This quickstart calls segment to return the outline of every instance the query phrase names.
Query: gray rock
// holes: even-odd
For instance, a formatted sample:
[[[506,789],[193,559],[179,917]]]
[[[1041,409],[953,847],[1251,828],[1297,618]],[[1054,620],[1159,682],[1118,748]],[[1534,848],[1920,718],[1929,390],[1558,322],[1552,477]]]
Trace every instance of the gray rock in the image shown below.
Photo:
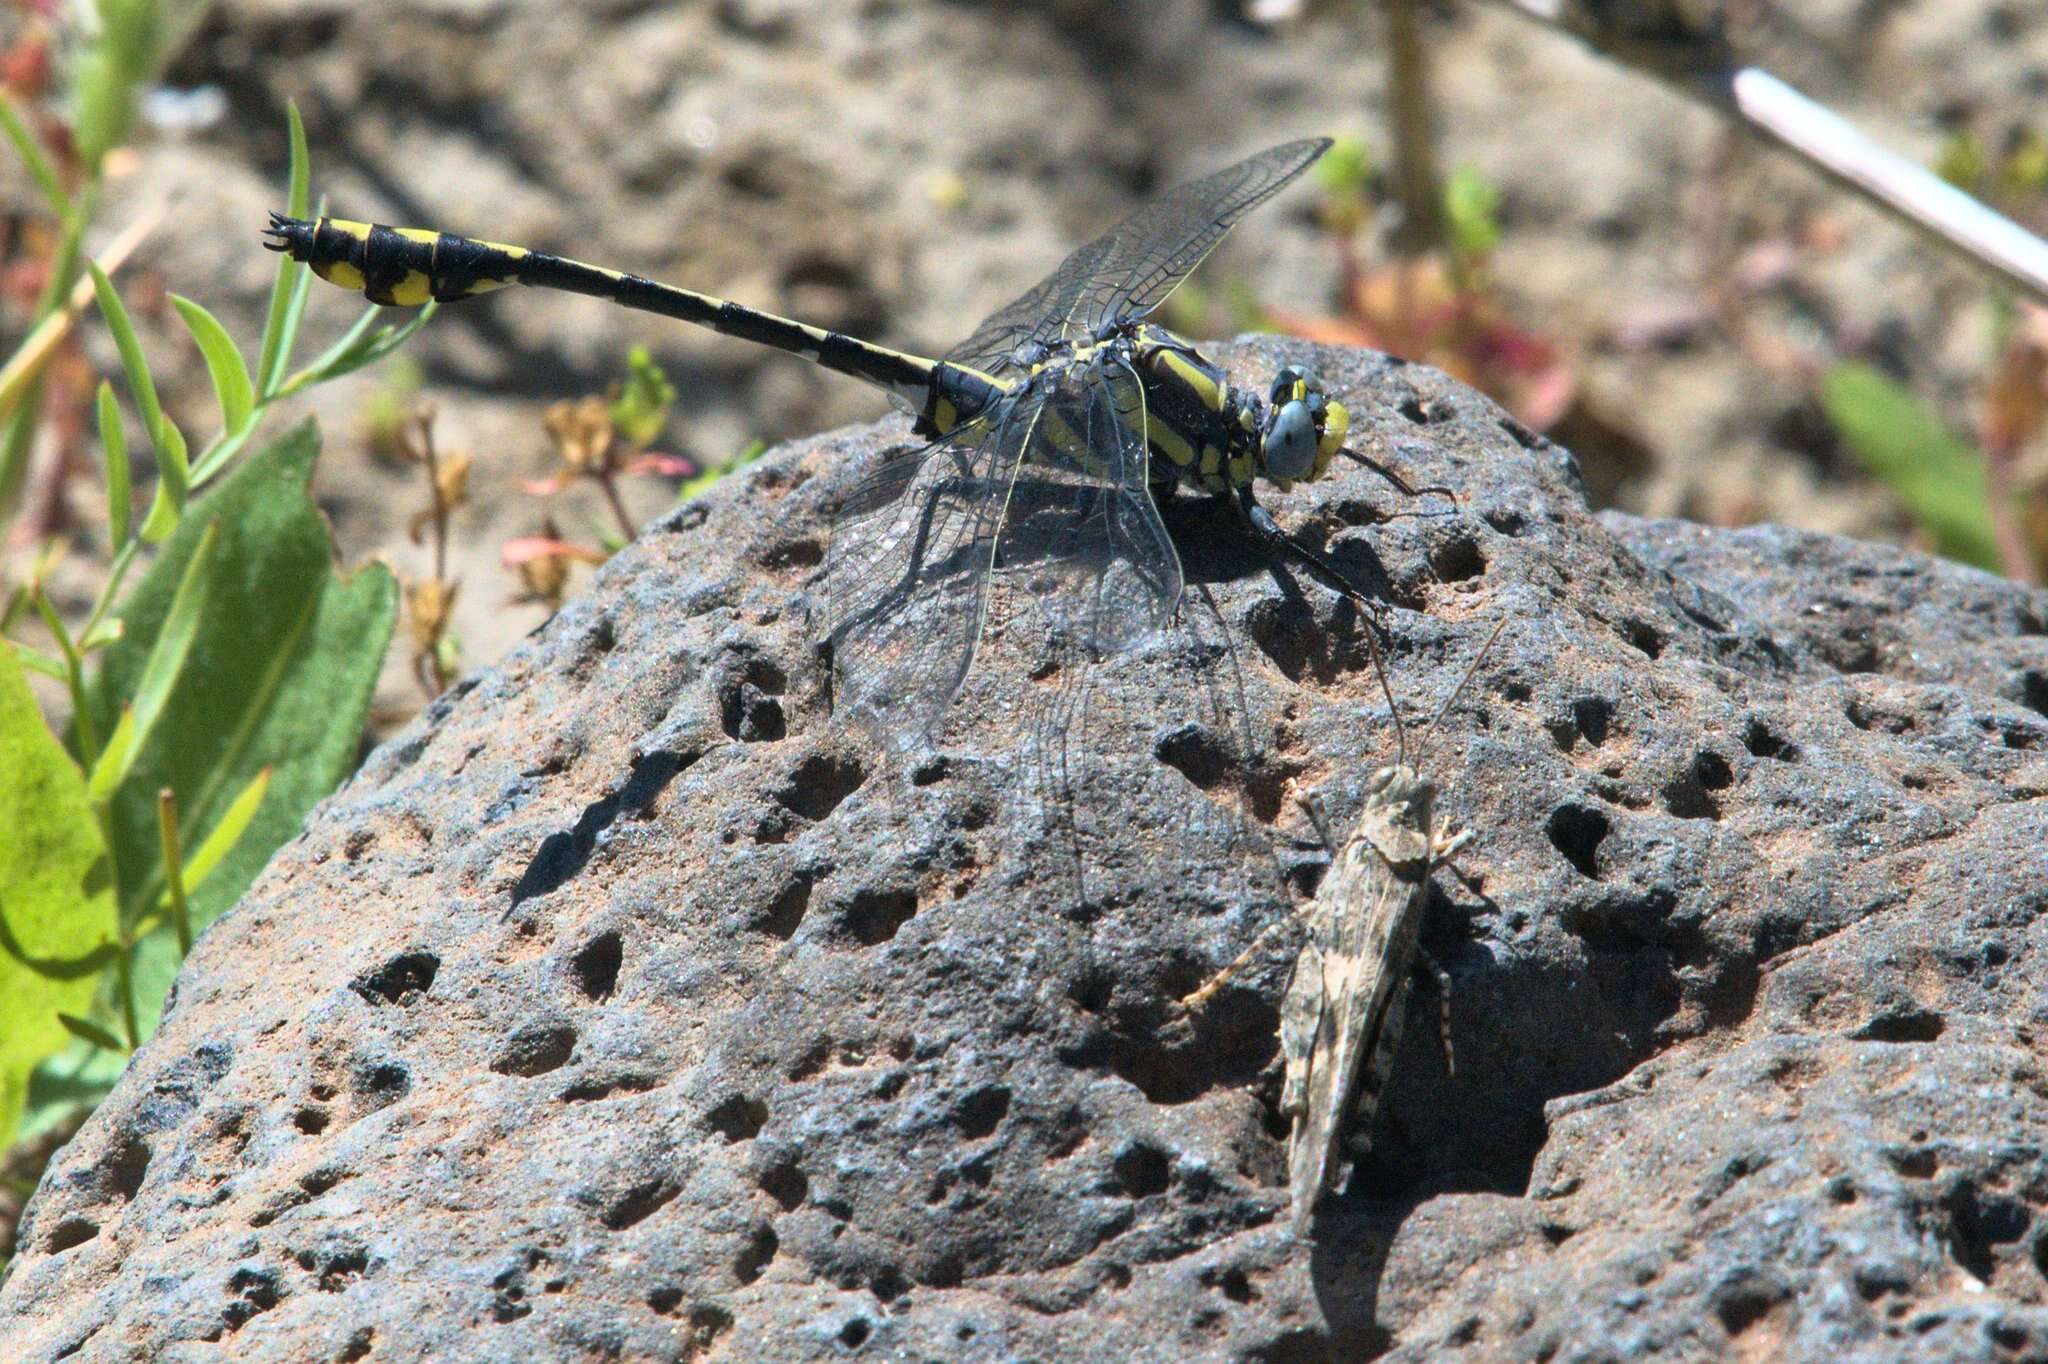
[[[1412,730],[1447,695],[1496,618],[1512,623],[1428,748],[1447,816],[1479,834],[1458,875],[1440,874],[1424,941],[1453,977],[1453,1073],[1430,1026],[1411,1020],[1372,1153],[1306,1245],[1288,1236],[1275,1012],[1291,955],[1284,933],[1201,1012],[1179,1001],[1313,888],[1321,857],[1291,797],[1319,788],[1342,826],[1393,740],[1355,611],[1303,575],[1268,567],[1203,506],[1174,513],[1192,587],[1176,632],[1113,663],[1046,668],[999,630],[935,755],[892,761],[829,718],[828,676],[803,608],[848,463],[902,436],[895,423],[801,442],[656,525],[523,650],[458,687],[370,760],[194,951],[161,1031],[41,1184],[0,1307],[10,1358],[232,1356],[236,1358],[1355,1358],[1367,1350],[1535,1359],[2048,1357],[2047,1084],[2038,1056],[2048,864],[2048,596],[1910,553],[1763,527],[1734,533],[1588,513],[1571,457],[1433,370],[1264,339],[1224,351],[1242,379],[1304,357],[1359,409],[1355,444],[1464,500],[1433,512],[1358,470],[1273,500],[1278,516],[1390,604],[1389,669]]]

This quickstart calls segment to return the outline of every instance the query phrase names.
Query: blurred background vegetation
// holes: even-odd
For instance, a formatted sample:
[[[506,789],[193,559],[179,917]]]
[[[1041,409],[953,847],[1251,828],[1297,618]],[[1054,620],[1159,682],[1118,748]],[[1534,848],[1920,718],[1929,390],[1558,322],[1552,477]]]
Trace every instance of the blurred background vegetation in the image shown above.
[[[647,519],[774,441],[881,414],[867,389],[761,350],[585,299],[533,292],[447,309],[407,343],[338,290],[304,292],[258,242],[266,211],[288,205],[294,106],[311,152],[310,200],[343,215],[523,242],[637,270],[915,351],[940,352],[1082,240],[1154,192],[1287,136],[1339,135],[1314,187],[1249,220],[1170,306],[1169,323],[1202,337],[1265,327],[1396,351],[1455,372],[1576,453],[1596,504],[1729,526],[1763,519],[1909,543],[2037,582],[2048,563],[2048,459],[2041,436],[2048,315],[1664,86],[1481,0],[705,0],[667,5],[367,0],[3,0],[0,57],[8,146],[0,156],[0,621],[21,665],[0,679],[0,810],[60,810],[51,844],[0,858],[0,991],[39,1020],[0,1043],[0,1148],[26,1110],[25,1140],[0,1175],[18,1197],[53,1142],[147,1032],[187,937],[227,904],[358,754],[357,713],[386,735],[464,668],[492,662]],[[1717,6],[1739,48],[1898,150],[2037,230],[2048,217],[2048,10],[2010,0],[1732,0]],[[309,663],[299,615],[224,643],[235,597],[227,583],[284,572],[324,630],[355,612],[351,650]],[[232,715],[194,704],[270,658],[316,678]],[[298,767],[249,737],[312,713],[333,716]],[[1400,147],[1434,130],[1427,204]],[[36,885],[41,947],[21,938],[30,873],[63,865]],[[1407,90],[1389,88],[1389,44],[1417,52]]]

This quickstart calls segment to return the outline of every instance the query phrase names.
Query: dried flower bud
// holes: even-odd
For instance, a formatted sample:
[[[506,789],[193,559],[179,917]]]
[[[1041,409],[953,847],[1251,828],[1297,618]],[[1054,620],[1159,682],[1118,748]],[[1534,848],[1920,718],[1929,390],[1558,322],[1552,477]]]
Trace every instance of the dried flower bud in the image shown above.
[[[446,631],[451,618],[459,585],[458,581],[427,578],[413,581],[406,586],[405,600],[408,627],[416,652],[430,653]]]
[[[466,452],[456,451],[441,457],[437,465],[435,495],[439,509],[449,511],[466,503],[468,477],[474,462],[473,457]]]
[[[563,400],[550,406],[544,416],[544,424],[565,464],[580,473],[597,473],[605,470],[614,442],[614,426],[605,401],[594,395],[573,401]]]

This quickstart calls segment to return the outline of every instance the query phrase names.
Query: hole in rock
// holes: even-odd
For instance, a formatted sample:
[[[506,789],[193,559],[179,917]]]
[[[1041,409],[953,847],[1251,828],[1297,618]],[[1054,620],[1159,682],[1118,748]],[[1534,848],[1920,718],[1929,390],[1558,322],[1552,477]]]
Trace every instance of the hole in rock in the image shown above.
[[[512,1034],[489,1066],[496,1073],[524,1077],[538,1076],[558,1068],[570,1059],[577,1041],[576,1031],[565,1023],[529,1024]]]
[[[578,988],[585,998],[595,1002],[609,998],[615,991],[623,957],[622,937],[616,930],[598,934],[571,958],[571,969]]]
[[[1133,1199],[1164,1193],[1171,1183],[1171,1158],[1168,1153],[1149,1143],[1133,1142],[1124,1146],[1112,1159],[1112,1171],[1118,1191]]]
[[[847,932],[863,945],[874,946],[891,940],[916,913],[918,906],[916,894],[910,890],[863,888],[850,898],[841,916]]]
[[[1553,845],[1581,874],[1593,879],[1599,879],[1598,850],[1612,829],[1607,816],[1595,807],[1569,803],[1556,809],[1547,821],[1546,831]]]
[[[760,1278],[779,1250],[779,1240],[773,1228],[764,1223],[753,1231],[734,1261],[734,1274],[742,1285],[752,1284]]]
[[[793,1159],[772,1165],[763,1171],[759,1178],[759,1186],[785,1211],[791,1211],[802,1205],[808,1196],[808,1180],[801,1168]]]
[[[601,835],[622,817],[638,817],[646,813],[674,777],[695,762],[701,754],[660,751],[636,759],[626,780],[614,792],[586,806],[573,829],[548,835],[540,844],[511,894],[511,909],[531,898],[554,891],[581,872],[597,847]]]
[[[600,1218],[602,1225],[613,1231],[624,1230],[644,1220],[678,1196],[680,1189],[663,1179],[652,1179],[636,1184],[606,1207]]]
[[[1006,1086],[992,1085],[976,1089],[960,1101],[953,1114],[953,1120],[967,1140],[979,1140],[994,1132],[1008,1112],[1011,1100],[1011,1092]]]
[[[1743,738],[1744,745],[1753,756],[1788,762],[1797,761],[1797,750],[1791,743],[1776,734],[1759,720],[1753,718],[1747,722]]]
[[[823,820],[865,783],[868,773],[853,757],[819,752],[806,758],[774,796],[777,802],[797,815],[814,822]]]
[[[709,1111],[706,1117],[707,1124],[730,1143],[754,1139],[768,1119],[768,1107],[759,1100],[740,1095],[728,1098]]]
[[[404,1007],[414,1003],[431,988],[441,962],[434,953],[414,949],[395,956],[374,971],[358,977],[351,984],[351,989],[372,1005],[389,1004]]]

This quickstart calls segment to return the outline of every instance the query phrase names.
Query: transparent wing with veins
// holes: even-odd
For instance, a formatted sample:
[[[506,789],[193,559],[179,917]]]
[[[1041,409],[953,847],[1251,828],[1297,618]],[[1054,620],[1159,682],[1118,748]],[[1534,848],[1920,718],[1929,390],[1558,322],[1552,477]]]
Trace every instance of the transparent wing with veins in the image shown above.
[[[958,438],[884,457],[842,498],[825,575],[829,636],[842,677],[838,704],[900,749],[929,738],[973,664],[995,590],[1021,594],[1041,628],[1096,653],[1119,652],[1169,620],[1182,590],[1180,561],[1148,487],[1141,385],[1120,359],[1105,357],[1092,366],[1047,371]]]
[[[1202,261],[1242,217],[1296,178],[1332,144],[1320,137],[1281,144],[1164,195],[1067,257],[1051,274],[1018,299],[994,313],[944,359],[997,375],[1027,367],[1016,358],[1026,350],[1089,338],[1111,323],[1139,318],[1158,306]]]

